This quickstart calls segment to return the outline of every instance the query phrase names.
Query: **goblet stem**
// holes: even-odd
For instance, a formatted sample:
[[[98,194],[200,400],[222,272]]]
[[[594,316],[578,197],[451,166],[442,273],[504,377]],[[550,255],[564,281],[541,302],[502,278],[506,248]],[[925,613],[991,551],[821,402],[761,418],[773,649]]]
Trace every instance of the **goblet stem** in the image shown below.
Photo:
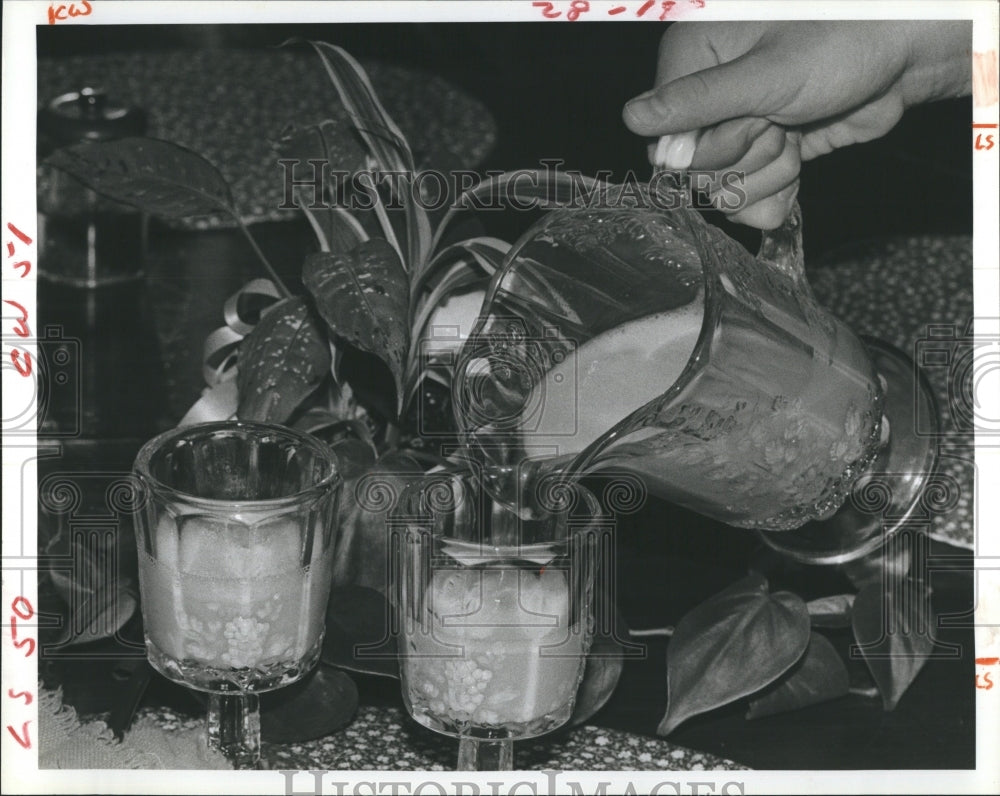
[[[462,771],[513,771],[513,741],[509,739],[487,740],[469,737],[460,737],[457,770]]]
[[[207,721],[208,745],[222,752],[235,768],[243,770],[260,768],[260,759],[261,755],[259,699],[258,695],[250,693],[210,693]]]

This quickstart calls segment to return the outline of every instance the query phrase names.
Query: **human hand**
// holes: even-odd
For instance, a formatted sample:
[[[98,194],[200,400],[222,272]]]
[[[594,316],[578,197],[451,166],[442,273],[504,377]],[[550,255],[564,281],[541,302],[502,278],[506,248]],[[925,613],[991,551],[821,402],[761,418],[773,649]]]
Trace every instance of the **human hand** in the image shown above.
[[[629,101],[622,115],[627,126],[638,135],[666,137],[650,147],[650,159],[662,168],[743,171],[746,200],[739,209],[719,207],[736,221],[765,229],[777,227],[786,218],[797,191],[800,163],[838,148],[880,137],[894,126],[906,108],[924,102],[967,94],[971,89],[971,30],[968,22],[914,21],[677,23],[669,28],[661,40],[655,88]]]

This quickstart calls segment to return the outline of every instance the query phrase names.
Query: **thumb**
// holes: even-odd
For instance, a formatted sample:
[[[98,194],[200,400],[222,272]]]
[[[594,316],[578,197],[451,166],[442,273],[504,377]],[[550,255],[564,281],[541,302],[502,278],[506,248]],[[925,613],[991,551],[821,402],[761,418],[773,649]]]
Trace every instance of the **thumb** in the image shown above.
[[[654,136],[697,130],[733,118],[749,116],[763,116],[777,109],[772,107],[778,93],[773,88],[783,80],[781,70],[771,57],[758,49],[727,63],[698,71],[663,84],[629,101],[623,110],[623,118],[629,129],[639,135]]]

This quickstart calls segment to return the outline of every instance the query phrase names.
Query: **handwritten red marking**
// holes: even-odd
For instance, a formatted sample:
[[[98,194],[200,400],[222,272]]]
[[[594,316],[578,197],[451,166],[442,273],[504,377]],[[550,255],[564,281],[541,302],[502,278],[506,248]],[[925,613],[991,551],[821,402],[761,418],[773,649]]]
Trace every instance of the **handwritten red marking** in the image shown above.
[[[705,0],[689,0],[690,4],[699,9],[704,8],[706,4]]]
[[[636,16],[641,17],[655,4],[655,0],[646,0],[640,8],[636,11]]]
[[[26,721],[22,724],[21,735],[19,735],[12,725],[7,725],[7,729],[20,746],[25,749],[31,749],[31,743],[28,726],[30,722]]]
[[[993,148],[995,144],[995,142],[993,134],[984,134],[980,133],[975,136],[974,148],[979,151],[987,151]]]
[[[974,662],[978,665],[982,665],[987,666],[995,665],[1000,662],[1000,657],[983,657],[981,658],[976,658]]]
[[[996,123],[972,123],[972,128],[977,129],[996,129],[999,125]]]
[[[982,681],[984,684],[980,685],[980,675],[977,673],[975,677],[975,688],[982,690],[991,690],[994,685],[989,672],[985,672],[982,676]]]
[[[20,649],[25,646],[29,647],[28,651],[24,655],[25,658],[29,658],[34,652],[36,647],[35,640],[31,638],[26,638],[18,641],[14,641],[14,647]]]
[[[625,6],[618,6],[608,10],[608,15],[616,15],[624,12],[627,10]]]
[[[32,372],[32,358],[30,352],[24,352],[18,349],[13,349],[10,354],[11,361],[15,368],[22,377],[30,377]]]
[[[20,261],[13,264],[14,269],[20,268],[24,269],[20,276],[23,279],[31,270],[31,265],[30,261]]]
[[[532,3],[533,7],[538,7],[543,9],[542,16],[546,18],[558,18],[561,14],[561,12],[554,9],[552,2],[539,2],[537,1]]]
[[[661,3],[662,12],[660,15],[659,20],[662,21],[666,20],[668,16],[673,9],[676,4],[676,0],[664,0]]]
[[[20,311],[21,317],[16,320],[20,328],[14,328],[14,333],[21,337],[28,337],[30,333],[27,323],[28,317],[28,313],[26,309],[16,301],[10,300],[4,300],[4,302],[10,304]]]
[[[32,239],[11,223],[7,223],[7,228],[26,245],[31,245]],[[8,256],[13,256],[13,244],[9,242],[7,243],[8,250]]]
[[[567,12],[566,17],[567,21],[575,21],[579,18],[581,14],[588,12],[590,9],[589,0],[572,0],[569,11]]]
[[[15,615],[25,621],[30,620],[35,614],[33,607],[29,600],[23,596],[19,595],[12,600],[11,609]]]
[[[27,706],[31,705],[33,701],[33,695],[29,692],[24,691],[15,693],[12,688],[8,688],[8,696],[13,699],[24,699],[24,704]]]
[[[50,4],[48,11],[48,23],[52,25],[71,18],[77,18],[83,16],[88,16],[92,11],[92,4],[87,0],[82,0],[79,8],[75,2],[68,5],[62,5],[55,6]]]

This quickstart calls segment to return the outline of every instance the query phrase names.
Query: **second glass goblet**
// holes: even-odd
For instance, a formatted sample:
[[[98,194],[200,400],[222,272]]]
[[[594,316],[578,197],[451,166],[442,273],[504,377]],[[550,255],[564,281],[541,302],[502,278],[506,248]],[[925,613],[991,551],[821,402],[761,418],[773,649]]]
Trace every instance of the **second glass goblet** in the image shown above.
[[[491,500],[474,473],[467,472],[432,474],[403,493],[401,568],[397,596],[400,618],[398,639],[404,703],[416,721],[431,729],[459,739],[458,770],[512,770],[514,741],[542,735],[565,724],[572,715],[592,637],[597,501],[583,486],[564,484],[524,509],[521,517]]]
[[[141,600],[148,658],[155,669],[172,681],[209,694],[207,742],[240,769],[260,767],[259,693],[289,685],[307,674],[319,660],[331,582],[337,502],[342,481],[332,449],[313,437],[284,427],[260,423],[219,422],[171,430],[148,442],[139,452],[134,467],[144,495],[136,520]]]

